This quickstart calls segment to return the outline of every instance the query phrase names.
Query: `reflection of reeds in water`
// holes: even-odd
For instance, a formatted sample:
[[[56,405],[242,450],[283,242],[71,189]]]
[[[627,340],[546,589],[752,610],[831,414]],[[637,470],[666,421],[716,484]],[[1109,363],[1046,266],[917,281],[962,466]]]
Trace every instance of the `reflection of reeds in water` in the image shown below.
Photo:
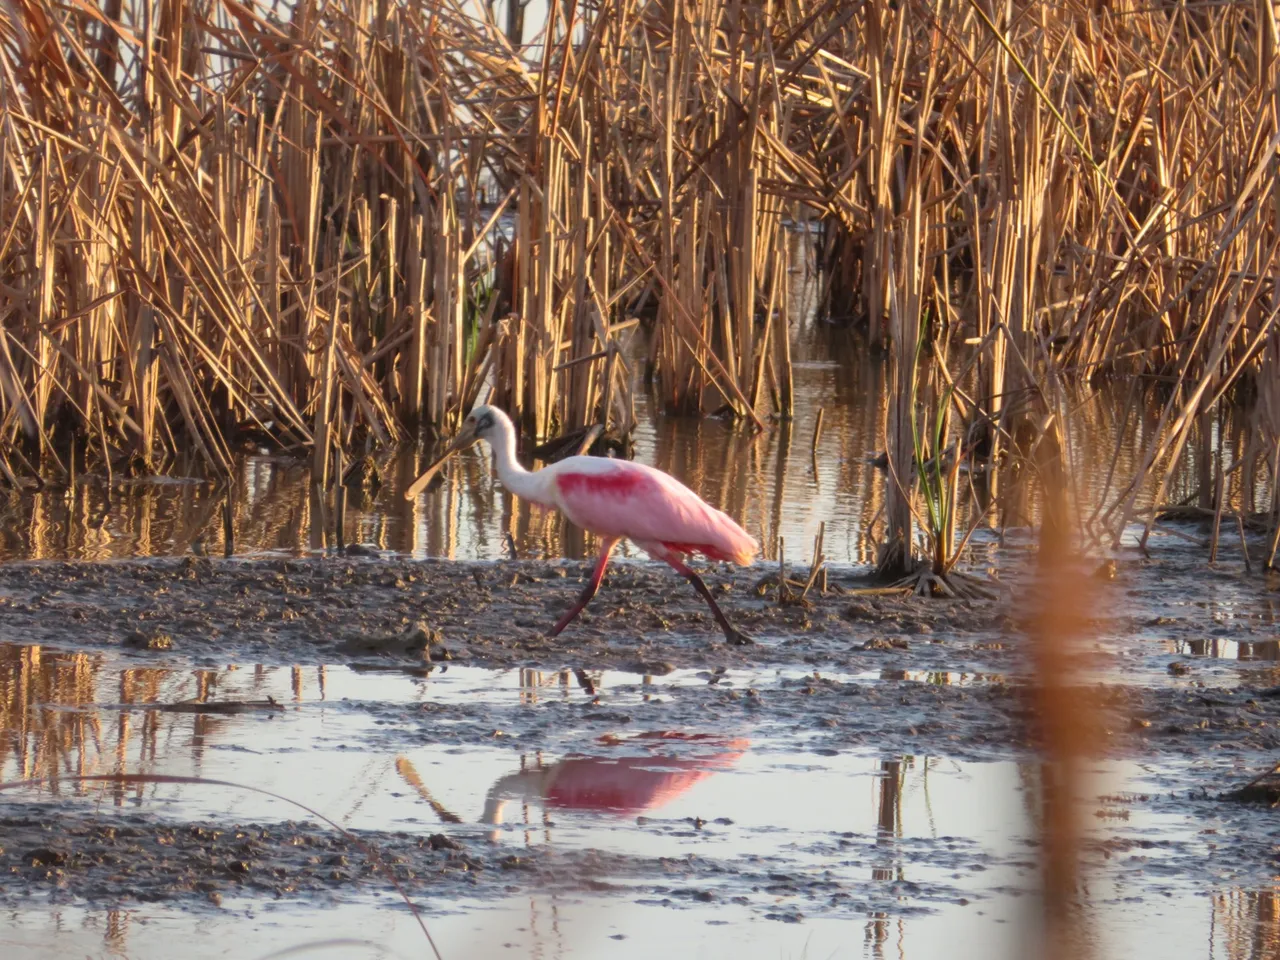
[[[519,673],[519,697],[522,704],[533,705],[546,698],[549,692],[554,692],[557,699],[565,701],[570,699],[574,690],[572,673],[567,669],[553,672],[547,672],[522,668]]]
[[[33,778],[86,773],[84,744],[100,744],[104,736],[98,717],[73,709],[94,702],[97,692],[100,658],[85,654],[47,654],[41,647],[0,647],[0,779]]]
[[[807,329],[797,344],[795,380],[796,420],[761,434],[722,421],[652,416],[654,400],[639,394],[636,457],[680,478],[709,501],[727,510],[763,543],[765,558],[776,558],[777,537],[785,536],[793,552],[813,539],[820,521],[827,522],[826,555],[835,562],[874,563],[873,533],[882,525],[886,479],[865,461],[875,451],[886,408],[882,368],[845,332]],[[109,489],[91,482],[78,485],[73,499],[57,488],[0,502],[0,557],[82,559],[223,552],[222,506],[228,496],[233,504],[236,552],[277,551],[291,556],[336,545],[333,493],[316,495],[306,466],[283,458],[253,457],[240,462],[230,484],[128,482]],[[409,451],[378,463],[379,481],[348,486],[344,541],[417,556],[500,558],[510,555],[503,538],[510,534],[520,557],[592,555],[596,546],[558,518],[513,500],[492,482],[487,460],[479,450],[451,461],[440,486],[407,503],[399,494],[415,478],[424,455]],[[1087,518],[1138,460],[1159,416],[1151,398],[1132,401],[1128,386],[1070,399],[1073,421],[1063,447],[1077,512]],[[1005,470],[995,524],[1014,527],[1038,524],[1043,513],[1039,469],[1017,458]],[[1246,489],[1263,507],[1270,502],[1265,467],[1260,463],[1247,485],[1240,468],[1226,475],[1236,499],[1227,501],[1221,552],[1230,557],[1237,547],[1231,507],[1246,507]],[[1249,446],[1246,416],[1228,417],[1218,433],[1225,457],[1241,459]],[[1171,473],[1168,498],[1175,502],[1195,496],[1200,464],[1190,455]],[[960,474],[961,517],[966,522],[981,511],[982,475]],[[824,408],[824,425],[817,458],[808,453],[817,408]]]
[[[881,760],[877,784],[877,825],[876,844],[887,851],[887,856],[871,869],[871,879],[879,884],[904,879],[903,865],[893,852],[896,841],[902,837],[903,829],[901,813],[904,778],[904,767],[914,766],[914,757],[895,757]],[[892,920],[889,915],[881,911],[871,912],[864,929],[864,939],[872,957],[879,959],[885,956],[884,948],[890,938]],[[897,937],[902,938],[904,922],[900,917],[896,919]],[[924,759],[924,770],[928,765],[928,758]]]
[[[42,780],[56,777],[148,772],[173,759],[159,757],[162,724],[171,733],[174,724],[190,725],[191,760],[198,769],[206,740],[226,719],[204,714],[164,714],[147,706],[191,696],[202,703],[215,693],[221,674],[210,670],[195,670],[189,675],[158,668],[130,668],[106,671],[102,655],[53,651],[36,646],[17,646],[0,644],[0,781]],[[141,797],[144,785],[108,784],[113,803],[122,804],[129,789]],[[55,782],[44,788],[55,794],[65,789]],[[73,789],[83,794],[94,785],[78,784]]]
[[[1275,889],[1235,890],[1213,894],[1211,898],[1215,943],[1211,945],[1211,952],[1221,943],[1223,960],[1255,960],[1280,955],[1280,893]]]
[[[105,698],[122,704],[154,702],[167,671],[150,669],[123,670],[119,675],[119,687],[108,697],[102,688],[101,657],[87,654],[52,652],[37,646],[17,647],[0,646],[0,780],[45,778],[121,771],[156,758],[156,721],[154,715],[145,715],[139,720],[123,708],[113,716],[95,709]],[[54,783],[50,788],[56,793],[60,788]]]

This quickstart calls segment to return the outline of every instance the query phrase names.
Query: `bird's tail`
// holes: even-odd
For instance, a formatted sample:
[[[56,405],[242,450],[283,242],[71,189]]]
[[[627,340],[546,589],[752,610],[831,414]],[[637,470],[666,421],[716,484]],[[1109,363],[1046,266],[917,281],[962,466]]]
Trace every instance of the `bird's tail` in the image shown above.
[[[725,522],[721,526],[722,543],[720,545],[724,560],[746,567],[752,563],[760,550],[758,542],[736,523],[725,515]]]

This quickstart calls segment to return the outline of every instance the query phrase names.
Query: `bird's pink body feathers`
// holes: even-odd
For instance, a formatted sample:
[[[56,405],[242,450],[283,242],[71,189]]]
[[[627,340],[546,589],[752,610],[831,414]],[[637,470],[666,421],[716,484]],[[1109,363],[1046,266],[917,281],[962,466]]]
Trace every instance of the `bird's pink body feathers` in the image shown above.
[[[733,519],[702,501],[695,493],[664,472],[630,461],[584,456],[570,457],[535,473],[545,483],[546,505],[558,507],[574,524],[605,538],[627,538],[658,559],[666,560],[697,552],[711,559],[749,565],[760,547]]]

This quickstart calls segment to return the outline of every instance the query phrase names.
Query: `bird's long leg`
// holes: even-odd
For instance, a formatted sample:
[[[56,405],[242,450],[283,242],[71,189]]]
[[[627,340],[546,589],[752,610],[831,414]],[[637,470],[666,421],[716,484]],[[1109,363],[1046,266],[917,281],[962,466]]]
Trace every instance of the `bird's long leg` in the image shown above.
[[[666,561],[679,573],[688,580],[708,604],[716,620],[725,634],[726,642],[732,645],[749,645],[754,642],[752,638],[732,625],[723,612],[700,577],[689,567],[679,559],[670,558]]]
[[[604,540],[601,551],[590,581],[573,607],[560,619],[549,633],[548,637],[555,637],[577,617],[597,592],[608,564],[612,551],[618,542],[617,538]]]

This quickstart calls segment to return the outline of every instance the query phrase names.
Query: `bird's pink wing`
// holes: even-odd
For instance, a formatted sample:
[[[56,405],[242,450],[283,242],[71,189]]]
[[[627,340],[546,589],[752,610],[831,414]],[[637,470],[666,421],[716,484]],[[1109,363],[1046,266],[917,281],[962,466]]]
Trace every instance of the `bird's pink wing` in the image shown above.
[[[603,536],[627,538],[640,543],[660,544],[684,553],[697,551],[714,558],[748,565],[758,550],[756,542],[731,518],[702,501],[696,494],[666,474],[640,464],[596,458],[572,458],[556,465],[555,490],[559,506],[574,524]]]

